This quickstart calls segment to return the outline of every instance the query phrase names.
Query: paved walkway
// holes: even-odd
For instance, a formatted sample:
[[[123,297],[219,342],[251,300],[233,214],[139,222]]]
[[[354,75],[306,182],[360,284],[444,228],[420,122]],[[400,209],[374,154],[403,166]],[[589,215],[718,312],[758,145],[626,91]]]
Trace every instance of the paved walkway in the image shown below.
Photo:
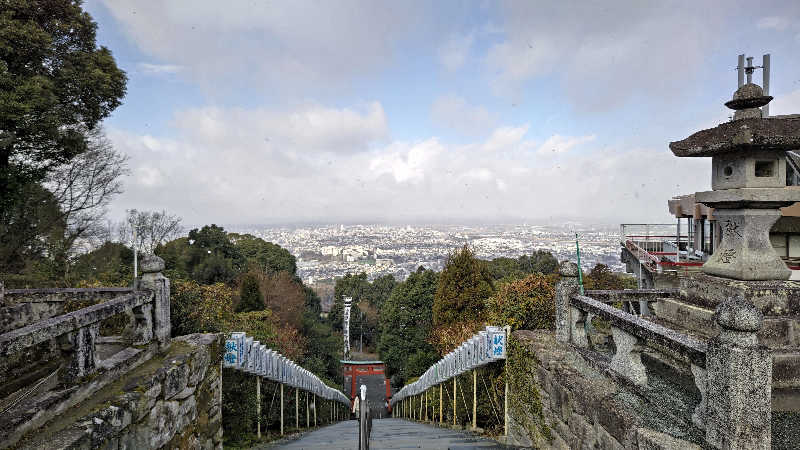
[[[497,449],[506,448],[494,441],[465,432],[416,423],[401,419],[381,419],[374,420],[370,448],[375,450],[386,449],[448,449],[457,450],[480,449]],[[352,420],[338,423],[307,434],[295,441],[277,444],[267,448],[294,449],[323,449],[327,450],[342,449],[352,450],[358,448],[357,430],[358,422]]]

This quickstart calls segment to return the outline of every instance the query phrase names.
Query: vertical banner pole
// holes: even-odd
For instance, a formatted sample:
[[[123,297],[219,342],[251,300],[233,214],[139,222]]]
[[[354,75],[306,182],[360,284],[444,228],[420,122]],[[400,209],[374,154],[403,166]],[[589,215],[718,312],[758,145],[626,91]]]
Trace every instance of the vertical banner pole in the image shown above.
[[[312,398],[313,400],[312,406],[313,404],[314,412],[314,426],[316,429],[317,425],[317,415],[316,400],[316,396],[314,393]]]
[[[582,274],[579,243],[578,239],[578,235],[576,232],[576,245],[577,263],[578,269],[579,287],[580,295],[584,295],[583,279]],[[640,275],[641,273],[641,266],[640,268]],[[641,257],[640,260],[641,262]]]
[[[508,365],[510,330],[510,326],[507,325],[505,328],[506,338],[506,355],[504,371],[505,373],[504,409],[504,434],[507,439],[508,436],[508,428],[509,410],[508,406],[509,402],[509,379]],[[579,268],[579,275],[580,273],[580,266]]]
[[[457,425],[457,401],[456,403],[457,395],[457,377],[453,377],[453,387],[454,391],[453,398],[453,426]]]
[[[473,369],[473,409],[472,413],[473,417],[472,424],[472,428],[475,429],[477,428],[477,413],[476,415],[477,407],[477,374],[476,369]]]
[[[281,393],[281,403],[280,424],[280,431],[281,435],[284,435],[284,385],[280,383]]]
[[[443,383],[439,385],[439,421],[442,425],[444,423],[443,416]]]
[[[261,437],[261,380],[259,376],[257,376],[256,392],[257,402],[257,435],[260,440]]]
[[[424,411],[423,420],[427,422],[428,418],[428,391],[426,390],[424,394]]]
[[[310,426],[310,419],[309,400],[309,394],[310,393],[306,392],[306,419],[307,424],[306,425],[308,429]]]
[[[299,389],[295,387],[295,411],[295,417],[296,429],[300,430],[299,429]]]

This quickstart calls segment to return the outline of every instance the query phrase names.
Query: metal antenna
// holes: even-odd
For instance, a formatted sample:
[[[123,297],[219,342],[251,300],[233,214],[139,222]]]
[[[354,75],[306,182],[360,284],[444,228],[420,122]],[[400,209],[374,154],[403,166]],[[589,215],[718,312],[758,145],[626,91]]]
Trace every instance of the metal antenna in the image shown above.
[[[755,70],[760,68],[763,69],[762,76],[762,85],[764,96],[769,95],[770,73],[770,54],[764,54],[762,58],[762,66],[753,66],[753,57],[748,57],[744,54],[740,54],[738,57],[737,73],[738,77],[738,87],[741,87],[744,83],[746,74],[746,83],[752,83],[752,75]],[[769,117],[769,106],[765,105],[762,109],[762,117]]]
[[[753,58],[754,57],[748,57],[746,58],[747,62],[747,66],[745,67],[745,71],[748,84],[752,83],[752,75],[755,69],[752,64]]]
[[[744,65],[745,55],[741,53],[738,57],[737,71],[738,75],[738,83],[737,88],[742,86],[744,83]]]
[[[763,92],[765,96],[769,95],[770,76],[770,72],[771,54],[764,54],[762,58],[762,62],[763,70],[762,72]],[[769,117],[769,104],[762,107],[762,117]]]

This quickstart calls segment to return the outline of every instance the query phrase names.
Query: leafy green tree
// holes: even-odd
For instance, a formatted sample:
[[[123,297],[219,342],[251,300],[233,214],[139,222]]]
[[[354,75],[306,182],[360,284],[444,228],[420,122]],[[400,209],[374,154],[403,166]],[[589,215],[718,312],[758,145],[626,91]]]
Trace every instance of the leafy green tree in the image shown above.
[[[529,256],[525,255],[521,256],[518,260],[520,267],[524,270],[526,274],[533,273],[538,273],[547,274],[556,273],[558,269],[558,260],[550,252],[542,250],[538,250]]]
[[[275,244],[249,234],[228,233],[228,237],[248,263],[258,269],[265,272],[275,272],[284,271],[294,276],[297,270],[295,257],[287,250]]]
[[[35,183],[29,183],[20,189],[19,201],[8,205],[7,209],[0,208],[2,219],[0,223],[0,267],[4,272],[17,273],[24,271],[30,265],[42,261],[47,248],[48,241],[47,237],[52,234],[57,235],[64,229],[65,224],[59,220],[61,212],[54,196],[40,185]],[[45,278],[50,279],[52,274],[47,274]]]
[[[188,237],[176,239],[156,248],[155,253],[164,259],[169,276],[179,278],[189,278],[203,284],[212,284],[218,282],[230,283],[246,270],[246,260],[239,250],[233,243],[223,228],[213,224],[189,231]]]
[[[83,11],[79,0],[29,0],[25,1],[5,1],[0,12],[0,90],[4,93],[0,98],[0,215],[0,222],[9,223],[6,214],[19,199],[26,185],[43,181],[50,169],[67,162],[87,149],[86,130],[92,129],[120,105],[126,89],[126,74],[117,67],[109,49],[96,46],[96,24],[88,13]]]
[[[239,301],[236,307],[236,312],[247,312],[264,310],[265,308],[264,298],[260,290],[259,281],[257,277],[251,274],[246,274],[242,277],[240,289]]]
[[[388,298],[397,283],[393,276],[387,275],[376,278],[373,282],[368,282],[367,273],[363,272],[359,274],[347,274],[343,277],[336,279],[334,290],[334,303],[329,314],[329,322],[335,330],[342,331],[343,307],[343,297],[349,297],[353,299],[350,324],[352,337],[359,336],[363,333],[364,345],[371,348],[376,344],[379,331],[378,326],[378,318],[381,306]]]
[[[213,333],[226,331],[233,312],[232,302],[233,292],[229,287],[221,283],[210,285],[201,285],[194,281],[178,280],[171,280],[170,313],[171,326],[173,336],[177,336],[194,333]]]
[[[360,309],[356,315],[356,310],[363,297],[366,298],[370,288],[366,272],[358,274],[353,274],[349,273],[342,277],[336,279],[334,290],[334,303],[329,314],[329,320],[334,329],[341,331],[342,329],[344,297],[351,297],[353,300],[353,307],[351,311],[351,336],[354,325],[360,318]]]
[[[369,298],[371,303],[379,310],[380,310],[384,302],[390,297],[392,292],[397,285],[397,282],[392,274],[377,277],[370,285]]]
[[[131,285],[133,278],[133,251],[122,243],[106,242],[104,244],[90,252],[79,256],[73,266],[71,275],[72,279],[90,282],[96,281],[103,286],[122,286]]]
[[[555,305],[554,301],[556,276],[548,276],[538,273],[534,273],[520,280],[501,284],[495,294],[487,300],[488,321],[494,325],[501,326],[510,325],[513,330],[522,329],[532,330],[537,329],[553,329],[555,318]]]
[[[433,308],[433,322],[436,327],[449,325],[455,322],[471,320],[479,320],[483,317],[485,302],[494,292],[494,286],[492,276],[488,269],[486,262],[475,257],[473,252],[467,244],[448,256],[443,270],[439,277]]]
[[[584,276],[584,288],[588,290],[621,290],[632,287],[625,282],[625,280],[620,274],[614,273],[607,265],[598,263],[593,267],[589,273]]]
[[[421,267],[403,282],[397,284],[388,299],[384,302],[380,311],[380,336],[378,348],[381,358],[386,364],[388,375],[396,386],[401,386],[409,378],[421,375],[438,356],[435,350],[428,342],[432,328],[432,311],[438,276],[435,272]]]
[[[488,268],[494,280],[498,280],[511,281],[523,278],[528,274],[537,273],[549,274],[557,272],[558,266],[558,260],[548,251],[538,250],[531,255],[523,255],[518,258],[499,257],[488,262]]]

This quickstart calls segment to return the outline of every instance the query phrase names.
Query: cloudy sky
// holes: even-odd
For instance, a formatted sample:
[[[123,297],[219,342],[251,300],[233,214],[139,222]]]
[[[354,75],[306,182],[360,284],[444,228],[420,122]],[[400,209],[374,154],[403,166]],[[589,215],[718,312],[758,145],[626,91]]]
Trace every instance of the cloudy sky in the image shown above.
[[[126,208],[167,210],[183,217],[186,224],[261,224],[311,222],[529,222],[576,218],[608,222],[665,220],[668,197],[710,188],[710,160],[676,158],[668,151],[668,142],[727,120],[729,113],[723,105],[736,89],[736,57],[740,53],[756,56],[772,53],[771,113],[800,113],[800,2],[715,2],[629,1],[575,2],[413,1],[119,0],[88,0],[85,7],[99,24],[98,42],[110,48],[129,77],[127,98],[104,125],[116,147],[130,156],[131,175],[125,179],[126,192],[113,203],[111,217],[120,219]]]

